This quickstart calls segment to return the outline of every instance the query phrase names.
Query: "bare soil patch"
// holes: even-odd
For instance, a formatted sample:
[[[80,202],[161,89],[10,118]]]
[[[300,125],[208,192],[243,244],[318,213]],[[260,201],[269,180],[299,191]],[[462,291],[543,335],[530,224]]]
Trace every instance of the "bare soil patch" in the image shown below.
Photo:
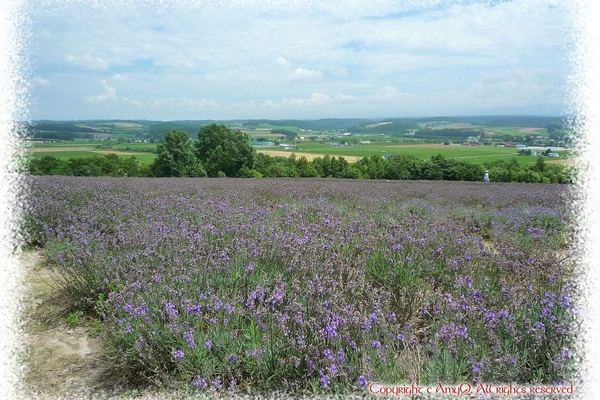
[[[289,158],[287,157],[291,156],[293,152],[297,158],[304,156],[310,161],[314,160],[316,158],[322,158],[325,156],[322,154],[306,153],[300,152],[296,153],[291,151],[269,150],[257,150],[257,152],[273,156],[277,156]],[[354,162],[358,161],[364,157],[352,156],[344,156],[340,155],[334,157],[341,157],[345,158],[349,162]]]
[[[115,392],[119,383],[114,376],[114,369],[110,363],[102,357],[103,347],[102,340],[98,337],[94,337],[92,327],[85,323],[85,318],[76,324],[69,324],[68,317],[70,312],[64,298],[54,284],[52,270],[45,264],[41,251],[33,251],[22,253],[21,263],[25,276],[24,281],[25,289],[22,320],[24,329],[22,362],[24,367],[23,384],[23,394],[29,398],[44,399],[67,398],[88,398],[91,394],[95,396],[106,397]]]

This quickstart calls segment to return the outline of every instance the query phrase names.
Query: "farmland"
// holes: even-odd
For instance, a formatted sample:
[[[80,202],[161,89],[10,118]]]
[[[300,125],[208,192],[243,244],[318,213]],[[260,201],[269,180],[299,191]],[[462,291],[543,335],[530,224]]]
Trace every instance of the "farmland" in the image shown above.
[[[99,322],[107,357],[135,382],[204,393],[260,393],[278,390],[297,393],[364,393],[371,381],[428,385],[440,382],[496,382],[556,385],[573,379],[575,321],[573,311],[575,287],[573,283],[567,185],[553,185],[465,182],[430,182],[311,179],[188,179],[28,177],[30,204],[23,223],[24,237],[29,245],[41,247],[73,312],[80,311]]]
[[[294,154],[299,157],[305,155],[309,160],[327,155],[344,157],[350,162],[356,162],[361,158],[376,155],[382,156],[387,154],[398,155],[412,155],[424,159],[439,155],[449,158],[480,164],[501,160],[506,161],[516,157],[522,165],[533,165],[536,161],[536,157],[519,156],[515,148],[483,146],[447,146],[440,144],[377,144],[350,146],[332,146],[328,144],[304,143],[294,148],[287,150],[265,147],[256,147],[257,152],[286,158]],[[50,156],[65,160],[72,158],[88,157],[101,154],[115,154],[121,157],[134,157],[142,162],[151,163],[157,156],[151,151],[155,151],[156,145],[144,143],[118,144],[104,149],[100,142],[87,145],[76,144],[74,145],[62,143],[43,146],[37,145],[27,149],[28,154],[32,157]],[[545,162],[552,164],[559,164],[568,159],[568,155],[564,154],[559,159],[549,159]]]
[[[376,155],[409,155],[424,159],[439,155],[449,158],[481,164],[497,161],[508,161],[516,156],[522,165],[534,165],[537,157],[518,156],[514,143],[551,147],[564,145],[570,131],[558,128],[560,119],[544,117],[455,117],[451,118],[394,119],[380,121],[335,119],[312,121],[291,120],[287,121],[260,120],[248,121],[227,121],[223,123],[232,129],[238,129],[248,134],[258,152],[286,151],[281,155],[306,155],[308,159],[326,155],[345,157],[350,163],[360,158]],[[71,123],[45,121],[32,126],[33,137],[39,137],[31,145],[28,154],[37,158],[49,155],[64,160],[111,152],[121,157],[135,157],[139,162],[150,163],[155,159],[156,145],[168,129],[181,129],[195,139],[200,127],[212,121],[183,121],[163,122],[141,121],[83,121]],[[573,154],[566,152],[559,152],[559,159],[548,159],[548,163],[562,163]],[[74,141],[52,140],[51,137],[62,137],[67,134],[74,135]],[[462,145],[470,136],[473,141],[473,146]],[[279,150],[279,145],[290,145],[290,150]],[[258,146],[262,143],[270,143],[277,148]],[[497,147],[511,141],[513,147]]]
[[[277,154],[290,156],[292,152],[298,157],[307,154],[311,157],[328,155],[345,157],[350,162],[354,162],[361,158],[376,155],[382,156],[387,155],[409,155],[425,159],[438,155],[448,158],[480,164],[501,160],[508,161],[513,158],[517,158],[522,165],[534,165],[537,157],[529,157],[519,156],[515,148],[484,146],[454,146],[439,144],[396,144],[382,143],[347,146],[332,146],[328,144],[308,143],[300,143],[296,148],[288,150],[284,153]],[[256,151],[269,154],[270,148],[260,148]],[[548,160],[549,163],[555,163],[559,160]]]

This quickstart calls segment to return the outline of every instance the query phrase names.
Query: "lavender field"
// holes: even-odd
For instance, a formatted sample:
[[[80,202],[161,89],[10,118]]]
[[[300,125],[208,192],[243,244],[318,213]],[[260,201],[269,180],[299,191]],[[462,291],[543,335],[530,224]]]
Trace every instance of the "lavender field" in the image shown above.
[[[29,177],[29,207],[23,225],[28,245],[42,247],[72,307],[99,318],[106,349],[122,373],[143,382],[196,391],[253,392],[280,390],[313,393],[342,393],[366,391],[370,382],[435,384],[441,382],[564,383],[573,378],[575,360],[572,268],[567,185],[486,183],[474,182],[435,182],[304,179],[160,179]]]

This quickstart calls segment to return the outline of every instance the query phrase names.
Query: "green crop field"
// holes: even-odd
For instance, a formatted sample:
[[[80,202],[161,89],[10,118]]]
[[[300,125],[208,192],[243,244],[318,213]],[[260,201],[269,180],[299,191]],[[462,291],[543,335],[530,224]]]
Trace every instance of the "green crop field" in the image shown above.
[[[113,149],[121,151],[143,151],[156,150],[156,144],[152,143],[120,143],[118,144],[113,144],[112,147]]]
[[[89,147],[93,147],[102,145],[107,143],[103,141],[85,141],[65,142],[66,141],[58,142],[45,142],[47,143],[39,142],[33,142],[29,143],[27,147],[32,148],[38,149],[53,148],[64,148],[83,147],[81,146]]]
[[[524,156],[518,155],[517,149],[508,147],[482,146],[455,146],[432,144],[417,144],[377,143],[361,145],[341,146],[333,146],[329,144],[312,142],[302,142],[297,144],[297,148],[290,150],[290,154],[295,153],[298,157],[303,154],[358,157],[383,156],[387,154],[400,155],[410,155],[423,159],[427,159],[433,156],[440,155],[445,157],[478,164],[500,160],[507,161],[516,157],[521,165],[533,165],[538,157]],[[157,155],[146,151],[156,149],[156,144],[146,143],[127,143],[113,144],[111,148],[97,148],[98,144],[107,142],[97,143],[59,143],[37,144],[30,147],[28,153],[33,157],[51,156],[64,160],[71,158],[81,158],[113,153],[121,157],[128,157],[133,156],[141,162],[151,163]],[[561,151],[559,160],[568,159],[568,154]],[[278,147],[266,147],[261,150],[282,150]],[[557,159],[547,159],[547,161],[554,161]]]
[[[79,150],[69,151],[66,147],[64,151],[48,151],[28,152],[28,156],[33,157],[39,158],[43,157],[48,156],[54,157],[61,160],[67,160],[71,158],[78,158],[98,156],[102,154],[91,151]]]
[[[86,150],[82,149],[74,150],[70,150],[66,146],[63,151],[61,151],[55,147],[50,150],[52,151],[28,151],[27,154],[30,157],[40,158],[46,156],[50,156],[62,160],[67,160],[73,158],[81,158],[106,155],[107,154],[115,154],[119,157],[135,157],[138,161],[146,163],[152,163],[157,154],[150,153],[128,152],[116,150]]]
[[[518,155],[517,149],[508,147],[482,146],[456,146],[431,144],[413,145],[406,145],[379,143],[361,145],[343,146],[332,146],[329,144],[322,144],[310,142],[298,144],[296,149],[293,150],[296,155],[301,155],[302,153],[319,154],[335,156],[349,156],[368,157],[374,155],[384,155],[388,154],[399,155],[409,155],[424,159],[440,154],[445,157],[479,164],[499,160],[507,161],[516,157],[521,164],[534,164],[536,161],[536,157]],[[563,154],[561,158],[566,157]]]

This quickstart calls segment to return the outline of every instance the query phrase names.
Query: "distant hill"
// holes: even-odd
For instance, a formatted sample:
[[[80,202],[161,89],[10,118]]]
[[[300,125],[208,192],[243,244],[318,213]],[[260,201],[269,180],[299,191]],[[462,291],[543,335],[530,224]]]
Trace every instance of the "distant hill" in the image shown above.
[[[155,141],[161,141],[166,131],[170,129],[175,129],[187,132],[194,139],[201,127],[213,123],[222,123],[233,129],[253,129],[266,126],[276,129],[303,129],[315,131],[345,131],[362,134],[378,134],[399,135],[420,130],[424,124],[433,124],[437,122],[444,124],[460,123],[473,125],[472,129],[479,127],[502,127],[545,128],[551,125],[564,127],[566,118],[560,117],[538,116],[511,116],[493,115],[489,116],[440,116],[434,117],[373,119],[359,118],[332,118],[312,120],[286,119],[279,120],[263,119],[215,120],[183,120],[171,121],[129,120],[97,120],[63,121],[40,120],[25,124],[26,128],[25,135],[31,138],[40,138],[70,140],[78,138],[91,138],[95,135],[119,137],[125,134],[134,135]]]
[[[402,134],[418,128],[418,123],[416,120],[399,118],[391,118],[387,119],[374,121],[372,120],[366,123],[349,127],[347,130],[353,133],[372,134],[389,134],[393,135],[398,134]]]
[[[308,120],[278,120],[259,119],[255,120],[248,120],[243,122],[243,126],[249,128],[258,126],[262,124],[277,126],[294,126],[301,129],[308,129],[316,131],[348,129],[350,127],[357,125],[367,124],[373,122],[373,120],[365,119],[330,119]]]
[[[469,123],[475,125],[491,127],[499,127],[503,126],[512,127],[535,128],[543,128],[550,124],[555,123],[561,124],[565,121],[565,117],[533,116],[464,116],[442,117],[432,117],[415,119],[421,122],[429,122],[446,121],[460,123]]]

